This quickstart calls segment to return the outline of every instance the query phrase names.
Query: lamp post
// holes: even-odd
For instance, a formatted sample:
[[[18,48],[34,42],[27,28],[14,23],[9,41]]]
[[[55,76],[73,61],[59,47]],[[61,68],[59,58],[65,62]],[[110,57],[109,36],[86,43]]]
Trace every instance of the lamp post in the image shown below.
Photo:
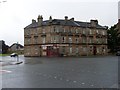
[[[0,1],[0,3],[4,3],[8,1],[3,0],[5,1]]]
[[[19,62],[19,59],[18,50],[19,46],[18,48],[18,41],[16,45],[17,53],[17,62]]]

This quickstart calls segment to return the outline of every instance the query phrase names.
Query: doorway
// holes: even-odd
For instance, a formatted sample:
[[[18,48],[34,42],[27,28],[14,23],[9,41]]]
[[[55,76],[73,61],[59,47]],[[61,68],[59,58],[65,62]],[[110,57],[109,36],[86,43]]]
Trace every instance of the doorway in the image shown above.
[[[93,46],[93,55],[96,55],[96,46]]]

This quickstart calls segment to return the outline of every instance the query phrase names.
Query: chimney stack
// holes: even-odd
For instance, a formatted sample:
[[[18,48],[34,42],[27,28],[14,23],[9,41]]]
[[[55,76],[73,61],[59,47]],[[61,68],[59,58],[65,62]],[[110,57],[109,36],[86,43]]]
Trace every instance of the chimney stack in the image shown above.
[[[65,21],[69,20],[68,19],[68,16],[65,16]]]
[[[52,16],[49,17],[49,21],[51,24],[52,20]]]
[[[98,24],[98,20],[90,20],[91,26],[92,27],[96,27]]]
[[[42,14],[41,17],[39,14],[38,19],[38,23],[41,27],[43,20]]]
[[[74,18],[69,19],[72,21],[74,21]]]
[[[36,23],[36,20],[32,19],[32,23]]]

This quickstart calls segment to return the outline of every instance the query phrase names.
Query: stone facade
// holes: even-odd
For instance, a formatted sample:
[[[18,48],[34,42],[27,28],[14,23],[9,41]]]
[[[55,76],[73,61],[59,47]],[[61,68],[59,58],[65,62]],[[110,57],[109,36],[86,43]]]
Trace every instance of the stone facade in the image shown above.
[[[118,29],[118,33],[120,33],[120,19],[118,19],[117,28]]]
[[[118,30],[118,37],[120,37],[120,19],[118,19],[118,23],[116,25],[116,29],[114,30]],[[120,42],[117,46],[117,50],[120,50]]]
[[[92,55],[107,55],[107,28],[99,25],[97,20],[92,20],[89,22],[84,22],[74,21],[74,18],[70,19],[66,16],[65,19],[52,19],[51,15],[49,19],[50,20],[43,21],[43,17],[42,16],[38,16],[38,21],[32,20],[32,23],[26,27],[24,29],[24,55],[27,56],[80,56],[87,55],[85,56]]]
[[[22,44],[17,43],[13,43],[9,48],[9,53],[15,53],[20,54],[24,54],[24,46],[20,45]]]
[[[6,54],[8,52],[9,46],[5,44],[5,41],[1,40],[0,41],[0,54]]]

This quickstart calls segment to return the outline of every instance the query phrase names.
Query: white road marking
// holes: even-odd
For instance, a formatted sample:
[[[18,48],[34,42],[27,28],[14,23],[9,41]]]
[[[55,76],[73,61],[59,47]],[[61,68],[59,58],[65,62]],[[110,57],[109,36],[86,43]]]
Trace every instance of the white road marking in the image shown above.
[[[45,73],[43,76],[47,76]]]
[[[73,81],[73,83],[76,83],[78,81]]]
[[[66,81],[68,82],[70,80],[67,79]]]
[[[89,85],[93,87],[95,85]]]
[[[3,72],[10,73],[13,71],[5,70],[0,70],[0,73],[5,73]]]
[[[62,80],[62,78],[59,79]]]
[[[85,83],[82,83],[83,86]]]
[[[58,77],[55,76],[54,78],[56,79]]]

